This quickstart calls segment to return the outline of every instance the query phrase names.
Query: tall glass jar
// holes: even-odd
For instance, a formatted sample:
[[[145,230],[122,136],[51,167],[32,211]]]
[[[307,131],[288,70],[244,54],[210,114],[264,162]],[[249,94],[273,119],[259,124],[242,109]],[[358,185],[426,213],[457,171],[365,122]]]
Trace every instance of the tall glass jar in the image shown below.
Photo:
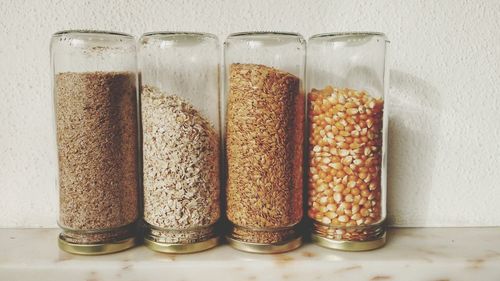
[[[312,36],[309,40],[307,64],[308,114],[308,207],[308,216],[313,222],[313,241],[323,246],[335,249],[354,251],[375,249],[384,245],[386,232],[383,224],[386,217],[386,180],[387,112],[385,108],[385,92],[387,88],[386,49],[388,42],[385,35],[380,33],[333,33]]]
[[[220,114],[219,105],[220,89],[219,85],[220,51],[218,38],[214,35],[205,33],[165,32],[145,33],[139,40],[139,65],[141,85],[141,106],[143,141],[143,179],[145,235],[145,244],[152,250],[170,253],[188,253],[202,251],[216,246],[218,242],[218,234],[217,223],[220,217]]]
[[[59,224],[63,231],[59,237],[59,247],[68,252],[79,254],[102,254],[116,252],[132,247],[135,239],[135,226],[139,213],[138,186],[138,132],[136,50],[134,37],[126,34],[98,31],[63,31],[53,35],[51,41],[51,54],[58,158]]]
[[[303,90],[303,81],[305,69],[305,42],[301,35],[293,33],[251,32],[230,34],[225,43],[225,125],[225,153],[227,165],[227,217],[230,223],[228,238],[229,244],[239,250],[262,253],[275,253],[293,250],[301,245],[301,232],[299,228],[303,213],[302,209],[303,187],[303,145],[305,110],[305,96]]]

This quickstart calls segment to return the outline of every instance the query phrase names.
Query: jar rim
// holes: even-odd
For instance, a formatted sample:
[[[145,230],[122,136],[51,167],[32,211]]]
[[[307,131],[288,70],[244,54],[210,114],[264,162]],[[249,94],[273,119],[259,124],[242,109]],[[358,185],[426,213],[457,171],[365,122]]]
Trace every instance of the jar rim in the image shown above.
[[[240,32],[232,33],[228,35],[227,39],[229,39],[248,36],[260,36],[264,37],[269,36],[275,36],[290,37],[303,39],[303,36],[299,33],[291,32],[271,31],[246,31],[244,32]]]
[[[128,39],[134,39],[134,36],[129,34],[120,32],[112,31],[99,30],[81,29],[73,29],[71,30],[65,30],[59,31],[53,34],[52,37],[55,38],[61,37],[69,35],[71,36],[74,35],[93,35],[104,36],[117,37],[123,39],[123,38]]]
[[[327,38],[338,37],[362,37],[379,36],[383,38],[386,42],[390,42],[387,37],[385,33],[379,32],[373,32],[355,31],[352,31],[348,32],[340,32],[324,33],[316,34],[308,38],[310,40]]]
[[[204,38],[215,39],[213,40],[218,40],[218,38],[215,34],[203,32],[180,31],[155,31],[153,32],[147,32],[142,34],[140,38],[151,37],[160,37],[158,38],[167,37],[178,37],[176,36],[183,37]]]

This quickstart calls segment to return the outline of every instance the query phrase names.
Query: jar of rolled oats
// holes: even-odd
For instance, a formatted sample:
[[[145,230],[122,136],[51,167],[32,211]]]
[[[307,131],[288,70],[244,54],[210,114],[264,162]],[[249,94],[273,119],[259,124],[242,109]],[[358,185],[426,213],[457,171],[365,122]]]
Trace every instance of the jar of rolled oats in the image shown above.
[[[115,32],[73,30],[60,32],[53,35],[51,41],[51,53],[58,159],[59,225],[62,229],[59,239],[60,248],[71,253],[88,255],[112,253],[132,247],[135,243],[136,225],[139,215],[138,130],[136,41],[133,36]]]
[[[383,33],[333,33],[316,35],[310,38],[307,57],[308,121],[308,215],[313,223],[312,240],[318,244],[329,248],[350,251],[370,250],[383,246],[386,238],[384,223],[386,216],[386,203],[387,111],[385,105],[385,93],[387,89],[386,51],[388,40]]]
[[[218,242],[218,222],[221,214],[220,203],[220,129],[219,88],[220,51],[218,38],[212,34],[180,32],[155,32],[144,34],[139,41],[139,66],[141,85],[140,95],[142,124],[143,180],[145,239],[146,246],[155,251],[169,253],[189,253],[201,251],[214,247]]]
[[[227,187],[226,192],[227,218],[230,223],[229,232],[226,237],[230,245],[242,251],[262,253],[276,253],[288,251],[299,247],[302,242],[300,224],[303,214],[303,149],[305,101],[303,86],[305,67],[305,42],[301,35],[293,33],[261,32],[232,33],[226,40],[224,53],[225,57],[225,158],[227,166]]]

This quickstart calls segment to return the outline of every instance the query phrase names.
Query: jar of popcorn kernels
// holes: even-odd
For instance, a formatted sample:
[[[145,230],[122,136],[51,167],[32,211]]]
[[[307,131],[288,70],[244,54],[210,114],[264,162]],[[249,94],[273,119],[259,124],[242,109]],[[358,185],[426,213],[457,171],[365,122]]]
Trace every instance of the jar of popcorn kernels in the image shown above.
[[[313,222],[312,239],[315,243],[328,248],[351,251],[371,250],[383,246],[386,238],[384,223],[386,216],[386,174],[387,112],[385,108],[385,92],[387,88],[386,54],[387,38],[383,33],[332,33],[316,35],[310,38],[307,59],[308,119],[308,216]]]

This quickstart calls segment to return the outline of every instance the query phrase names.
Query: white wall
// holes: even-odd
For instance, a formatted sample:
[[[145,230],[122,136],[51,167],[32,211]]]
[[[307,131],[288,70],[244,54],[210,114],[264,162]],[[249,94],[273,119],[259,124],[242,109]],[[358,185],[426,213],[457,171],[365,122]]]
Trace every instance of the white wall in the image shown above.
[[[147,31],[166,30],[205,31],[217,34],[222,39],[231,32],[250,30],[275,30],[300,32],[306,37],[316,33],[357,30],[386,32],[391,41],[390,88],[389,199],[390,223],[402,226],[445,226],[500,225],[500,65],[500,1],[331,1],[272,1],[264,0],[242,1],[159,1],[55,1],[0,1],[0,212],[0,227],[55,226],[57,205],[55,182],[55,163],[54,134],[51,117],[52,106],[48,47],[51,34],[58,30],[79,28],[123,31],[137,35]]]

